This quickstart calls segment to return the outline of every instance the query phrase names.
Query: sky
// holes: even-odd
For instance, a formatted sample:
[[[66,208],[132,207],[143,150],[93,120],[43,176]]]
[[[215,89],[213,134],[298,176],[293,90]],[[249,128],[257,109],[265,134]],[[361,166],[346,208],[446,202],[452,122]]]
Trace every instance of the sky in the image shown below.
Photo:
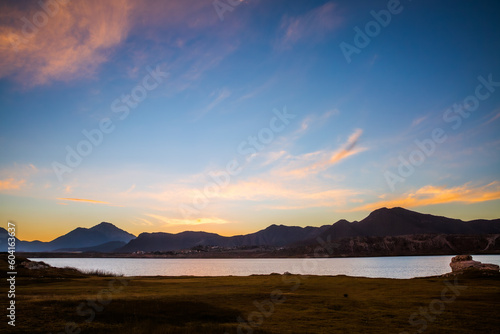
[[[500,3],[496,1],[380,1],[190,0],[174,1],[90,0],[8,1],[0,3],[0,218],[3,226],[15,221],[19,239],[49,241],[78,227],[91,227],[105,220],[131,233],[154,232],[208,231],[228,236],[255,232],[272,224],[319,226],[345,219],[358,221],[380,207],[404,207],[411,210],[466,220],[500,218]]]

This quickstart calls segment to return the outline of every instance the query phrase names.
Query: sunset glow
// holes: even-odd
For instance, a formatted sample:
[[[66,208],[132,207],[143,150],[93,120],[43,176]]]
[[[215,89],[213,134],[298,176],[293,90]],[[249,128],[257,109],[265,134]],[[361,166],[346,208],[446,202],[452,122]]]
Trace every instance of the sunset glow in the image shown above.
[[[500,48],[498,11],[484,2],[448,2],[430,5],[419,1],[401,1],[400,10],[378,33],[368,32],[366,46],[357,35],[375,17],[369,13],[387,8],[387,2],[359,1],[245,1],[221,14],[210,1],[189,1],[75,0],[44,9],[39,2],[2,1],[0,8],[0,220],[17,222],[19,239],[49,241],[78,227],[91,227],[105,220],[131,233],[201,230],[227,236],[255,232],[272,224],[319,226],[345,219],[360,220],[379,207],[403,207],[422,212],[466,220],[500,218]],[[349,44],[357,49],[348,55],[341,45]]]

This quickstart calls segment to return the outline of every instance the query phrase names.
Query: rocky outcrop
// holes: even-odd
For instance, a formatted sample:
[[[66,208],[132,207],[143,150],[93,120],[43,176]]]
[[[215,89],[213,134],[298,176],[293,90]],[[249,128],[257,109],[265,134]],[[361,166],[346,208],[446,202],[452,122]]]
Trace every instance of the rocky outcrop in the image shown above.
[[[32,270],[37,270],[50,268],[50,265],[47,264],[43,262],[39,262],[33,261],[27,260],[29,261],[24,261],[20,263],[20,266],[27,269]]]
[[[459,255],[452,258],[450,265],[453,273],[464,272],[462,271],[469,270],[492,271],[498,272],[500,269],[499,265],[491,264],[484,264],[478,261],[474,261],[471,255]]]

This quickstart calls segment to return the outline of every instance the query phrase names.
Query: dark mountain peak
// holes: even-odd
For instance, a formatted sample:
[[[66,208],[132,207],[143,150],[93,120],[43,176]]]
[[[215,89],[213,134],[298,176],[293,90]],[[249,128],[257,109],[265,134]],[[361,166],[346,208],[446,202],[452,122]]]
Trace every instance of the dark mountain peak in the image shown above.
[[[426,234],[485,234],[496,233],[500,231],[500,227],[494,220],[481,222],[464,222],[461,220],[421,213],[405,209],[400,207],[388,208],[384,207],[371,212],[368,216],[359,222],[355,222],[349,223],[343,220],[334,224],[327,230],[322,233],[321,237],[330,237],[336,239],[367,236],[374,237]]]
[[[114,224],[107,222],[102,222],[98,224],[91,228],[101,227],[100,226],[116,227]]]
[[[412,216],[423,215],[423,214],[413,211],[398,207],[390,208],[384,207],[375,210],[370,213],[364,220],[379,219],[388,218],[386,217],[403,216]]]
[[[113,224],[111,223],[105,222],[101,222],[101,223],[90,228],[89,229],[89,230],[104,231],[117,230],[121,230]]]
[[[201,231],[184,231],[179,233],[178,233],[175,235],[184,236],[219,236],[218,234],[214,233],[207,232]]]
[[[282,228],[286,226],[282,225],[273,224],[264,229],[264,231],[269,230],[267,231],[272,230],[277,230]]]
[[[351,222],[350,222],[345,219],[342,219],[338,220],[338,221],[333,224],[335,225],[342,225],[351,224]]]
[[[108,222],[101,222],[101,223],[90,228],[87,230],[92,231],[99,232],[105,234],[108,238],[112,239],[109,241],[127,241],[127,242],[131,239],[135,238],[135,235],[134,235],[123,230],[117,227],[113,224]]]

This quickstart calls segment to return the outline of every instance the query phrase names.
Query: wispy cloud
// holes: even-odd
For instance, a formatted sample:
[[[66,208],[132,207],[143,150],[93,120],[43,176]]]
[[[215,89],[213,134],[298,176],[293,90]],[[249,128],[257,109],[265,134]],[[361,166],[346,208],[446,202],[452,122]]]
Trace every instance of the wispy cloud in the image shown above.
[[[137,184],[133,184],[132,186],[125,191],[125,194],[127,194],[131,192],[135,189],[136,185]]]
[[[429,185],[421,188],[416,191],[403,194],[397,198],[375,202],[354,209],[351,211],[368,211],[383,207],[403,207],[407,208],[439,204],[456,202],[469,204],[500,199],[500,181],[495,181],[486,185],[480,186],[473,186],[469,183],[460,186],[449,188],[442,186],[435,186]]]
[[[6,179],[0,180],[0,190],[8,190],[19,189],[25,185],[26,184],[26,180],[24,179],[19,179],[17,180],[11,177]]]
[[[356,147],[359,139],[364,131],[360,129],[356,129],[349,137],[347,141],[342,146],[342,147],[332,152],[330,151],[320,151],[306,154],[299,157],[293,164],[302,166],[288,170],[284,170],[283,173],[300,177],[304,177],[308,175],[319,173],[349,157],[364,151],[367,149],[363,147]]]
[[[87,1],[71,1],[64,5],[59,4],[57,12],[49,17],[44,25],[35,29],[35,33],[25,36],[21,19],[26,18],[30,21],[35,13],[43,11],[37,1],[20,7],[14,3],[0,4],[0,78],[11,77],[27,88],[59,81],[65,82],[98,76],[100,66],[112,59],[115,52],[127,42],[134,43],[134,52],[130,55],[134,63],[126,69],[129,77],[134,77],[144,64],[159,63],[175,74],[180,74],[172,83],[176,89],[171,91],[182,91],[205,72],[218,64],[224,57],[235,49],[235,45],[214,40],[199,40],[200,30],[207,31],[207,27],[218,24],[217,15],[213,15],[213,7],[210,2],[194,1],[190,2],[150,0],[146,5],[140,2],[129,0],[111,0],[107,1],[89,0]],[[154,53],[148,52],[138,43],[131,41],[139,31],[151,42],[156,43]],[[235,26],[224,30],[234,34],[242,27]],[[182,53],[181,57],[171,57],[171,49]]]
[[[57,198],[57,200],[72,201],[78,202],[82,202],[98,204],[110,204],[109,202],[94,200],[88,199],[70,198]]]
[[[420,117],[419,117],[413,120],[411,126],[414,127],[418,126],[420,124],[425,121],[428,117],[428,115]]]
[[[286,16],[282,18],[281,27],[281,36],[276,46],[279,49],[288,49],[300,41],[307,40],[311,40],[315,41],[320,40],[323,36],[327,35],[340,26],[342,19],[337,12],[336,4],[329,2],[321,6],[313,9],[301,16],[291,17]]]
[[[221,218],[212,217],[208,217],[192,219],[182,219],[174,218],[163,216],[156,214],[146,214],[146,215],[155,219],[161,222],[165,225],[169,226],[184,225],[195,225],[222,224],[226,224],[230,222]]]
[[[131,26],[129,16],[132,5],[128,0],[116,0],[103,2],[95,0],[87,1],[72,1],[64,5],[59,5],[59,9],[52,17],[47,16],[46,24],[38,28],[33,26],[36,30],[30,35],[23,34],[21,17],[32,18],[34,14],[42,10],[38,3],[34,3],[28,10],[21,12],[9,6],[4,6],[4,11],[11,12],[19,21],[10,20],[0,27],[0,77],[12,76],[27,86],[35,86],[51,82],[55,80],[68,81],[76,78],[91,77],[99,66],[108,60],[112,53],[112,49],[121,43],[127,36]]]
[[[500,111],[499,111],[494,115],[490,118],[490,119],[486,121],[483,125],[487,125],[494,122],[495,121],[500,118]]]
[[[15,164],[11,167],[0,170],[0,191],[5,190],[5,191],[12,190],[28,189],[32,186],[31,179],[34,175],[39,173],[38,168],[32,164]]]
[[[248,201],[263,202],[270,201],[281,204],[266,204],[265,207],[282,208],[291,208],[332,207],[346,204],[348,200],[358,195],[358,191],[351,189],[330,189],[321,184],[311,184],[305,185],[301,183],[292,184],[286,181],[280,180],[273,177],[272,180],[261,178],[256,178],[246,181],[237,182],[227,187],[218,197],[218,198],[230,201]]]
[[[211,96],[215,96],[215,98],[203,109],[198,117],[199,118],[209,112],[219,104],[226,99],[231,95],[231,92],[226,88],[224,88],[214,93],[213,92]]]

